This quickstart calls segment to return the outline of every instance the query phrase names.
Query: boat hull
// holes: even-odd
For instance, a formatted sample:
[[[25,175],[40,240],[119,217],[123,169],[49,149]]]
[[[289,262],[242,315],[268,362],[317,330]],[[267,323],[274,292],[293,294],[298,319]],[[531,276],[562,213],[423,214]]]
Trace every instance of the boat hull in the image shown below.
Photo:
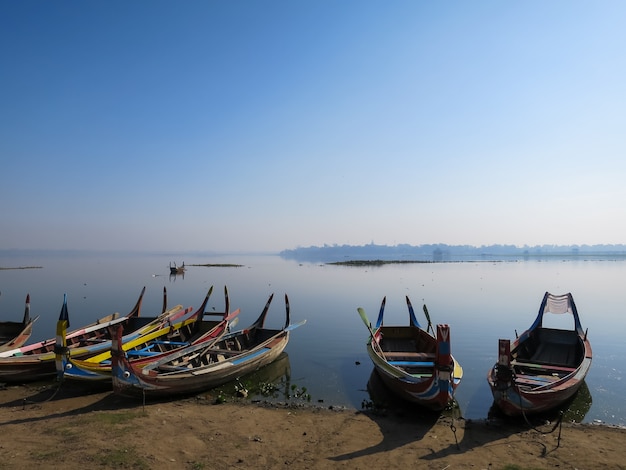
[[[286,321],[283,329],[268,329],[263,326],[274,294],[271,294],[263,310],[255,322],[246,329],[226,334],[208,342],[186,347],[163,358],[139,368],[129,361],[127,354],[123,351],[120,332],[113,342],[112,353],[112,373],[113,391],[118,394],[129,396],[157,396],[187,395],[205,391],[227,383],[253,372],[275,361],[283,352],[288,343],[290,331],[305,323],[305,320],[295,324],[290,324],[290,309],[287,295],[285,295]]]
[[[583,383],[592,363],[592,349],[586,333],[582,329],[576,307],[570,294],[556,296],[546,292],[537,317],[533,325],[513,341],[501,339],[499,343],[498,360],[488,373],[487,378],[494,399],[494,403],[501,412],[512,417],[541,413],[560,407],[575,395]],[[574,330],[543,328],[543,317],[544,313],[569,314],[573,316]]]
[[[386,387],[397,396],[406,401],[420,405],[435,411],[440,411],[446,408],[454,399],[454,393],[461,380],[459,376],[463,374],[459,371],[460,367],[456,361],[454,361],[456,372],[440,371],[420,376],[405,373],[382,359],[372,348],[368,346],[368,353],[374,365],[376,372]]]
[[[383,326],[383,320],[386,298],[382,301],[376,326],[373,330],[363,309],[357,309],[371,334],[367,344],[367,351],[377,373],[384,385],[397,396],[406,401],[437,411],[445,409],[453,402],[455,391],[462,379],[463,370],[451,353],[450,327],[446,324],[438,324],[436,336],[430,322],[430,317],[424,305],[424,311],[429,322],[428,329],[423,329],[417,320],[410,300],[407,295],[406,301],[409,312],[409,326]]]
[[[16,383],[42,380],[54,377],[56,370],[54,354],[37,358],[16,358],[8,362],[0,362],[0,382]]]
[[[541,392],[525,392],[517,387],[513,386],[504,390],[492,390],[494,399],[494,404],[506,415],[512,417],[520,416],[523,414],[536,414],[554,409],[571,399],[575,395],[582,384],[583,380],[572,381],[560,389],[551,389]]]
[[[253,372],[275,361],[284,350],[288,342],[288,332],[283,337],[267,347],[257,348],[231,361],[218,362],[211,366],[190,370],[186,372],[172,375],[160,374],[152,377],[140,370],[133,373],[123,366],[114,368],[113,385],[115,393],[126,396],[140,396],[144,395],[158,397],[178,395],[188,395],[203,392],[227,383]]]

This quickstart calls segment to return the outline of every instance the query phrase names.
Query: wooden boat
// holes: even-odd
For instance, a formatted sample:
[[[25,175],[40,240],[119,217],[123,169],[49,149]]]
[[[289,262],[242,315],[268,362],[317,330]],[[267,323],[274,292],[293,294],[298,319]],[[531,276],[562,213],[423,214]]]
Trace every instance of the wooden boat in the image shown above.
[[[183,347],[211,340],[224,333],[232,324],[233,320],[240,313],[239,309],[231,313],[227,287],[224,289],[225,297],[225,312],[205,312],[206,306],[213,290],[212,285],[201,305],[191,316],[185,317],[176,322],[169,321],[161,327],[144,335],[128,340],[122,339],[122,348],[128,356],[130,362],[139,367],[159,359]],[[67,380],[73,380],[91,382],[106,382],[111,383],[111,358],[110,341],[107,349],[99,354],[85,359],[74,359],[71,349],[65,348],[66,354],[62,354],[63,348],[63,328],[61,328],[57,351],[60,355],[57,359],[57,374]],[[220,320],[205,320],[204,316],[220,316]]]
[[[173,265],[170,261],[170,274],[183,274],[185,271],[185,266],[184,261],[182,265],[183,266],[177,266],[176,263],[173,263]]]
[[[71,349],[73,357],[84,358],[102,351],[103,347],[109,337],[109,327],[120,323],[126,333],[132,332],[137,335],[144,334],[159,326],[163,322],[184,312],[181,304],[154,317],[146,317],[140,316],[141,305],[145,291],[144,287],[135,306],[127,315],[121,316],[117,313],[100,318],[95,322],[66,334],[67,348]],[[0,352],[0,382],[22,382],[33,381],[53,377],[56,373],[55,355],[56,337],[6,351]],[[60,313],[67,315],[66,296]]]
[[[463,371],[460,365],[451,354],[449,325],[443,324],[437,325],[436,337],[425,305],[424,309],[428,322],[427,330],[422,328],[416,318],[411,303],[407,295],[406,300],[409,312],[409,326],[385,326],[383,320],[386,298],[382,301],[376,325],[373,329],[363,308],[357,308],[370,333],[367,345],[367,350],[376,371],[384,383],[390,390],[403,399],[436,411],[441,411],[453,402],[455,390],[462,379]]]
[[[25,305],[25,310],[23,318],[21,322],[11,321],[4,321],[0,322],[0,352],[17,348],[23,345],[30,337],[32,333],[33,323],[40,317],[30,318],[30,295],[27,294]]]
[[[119,341],[113,341],[113,391],[118,394],[132,396],[164,396],[193,394],[213,388],[231,381],[271,363],[279,357],[288,343],[290,331],[305,323],[290,324],[289,301],[285,294],[286,314],[286,321],[283,329],[268,329],[263,326],[273,297],[272,293],[259,317],[251,326],[243,330],[226,334],[209,342],[186,347],[142,368],[135,367],[121,348]]]
[[[497,362],[489,372],[487,377],[494,399],[495,405],[506,415],[515,416],[541,412],[556,408],[572,397],[582,384],[590,368],[592,360],[592,350],[586,332],[582,328],[576,306],[571,293],[556,295],[546,292],[540,306],[538,314],[532,325],[512,342],[507,339],[499,339]],[[559,329],[543,327],[545,314],[570,314],[573,318],[573,329]]]

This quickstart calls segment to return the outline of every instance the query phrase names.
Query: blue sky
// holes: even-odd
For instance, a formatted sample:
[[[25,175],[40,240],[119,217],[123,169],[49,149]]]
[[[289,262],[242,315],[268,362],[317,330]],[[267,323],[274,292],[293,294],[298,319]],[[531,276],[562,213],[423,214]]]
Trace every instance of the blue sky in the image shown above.
[[[2,219],[1,248],[160,250],[268,251],[322,244],[515,244],[513,245],[626,243],[626,58],[626,3],[619,1],[447,2],[342,0],[288,1],[32,1],[0,2],[0,199]]]

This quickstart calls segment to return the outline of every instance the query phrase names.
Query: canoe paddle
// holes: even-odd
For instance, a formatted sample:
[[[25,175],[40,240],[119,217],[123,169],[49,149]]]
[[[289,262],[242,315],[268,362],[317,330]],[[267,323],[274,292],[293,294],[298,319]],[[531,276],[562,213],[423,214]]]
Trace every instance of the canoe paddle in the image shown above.
[[[435,334],[429,314],[428,310],[425,304],[423,306],[423,310],[427,320],[428,323],[427,332],[429,328],[433,336],[435,336]]]
[[[291,331],[305,324],[306,323],[306,319],[304,319],[297,323],[291,324],[289,325],[282,330],[286,331]]]
[[[384,353],[380,345],[375,339],[375,335],[373,330],[372,329],[371,324],[368,318],[366,313],[363,308],[359,307],[357,310],[362,320],[368,329],[370,333],[371,337],[370,342],[372,342],[376,344],[380,353],[382,357],[386,360]]]

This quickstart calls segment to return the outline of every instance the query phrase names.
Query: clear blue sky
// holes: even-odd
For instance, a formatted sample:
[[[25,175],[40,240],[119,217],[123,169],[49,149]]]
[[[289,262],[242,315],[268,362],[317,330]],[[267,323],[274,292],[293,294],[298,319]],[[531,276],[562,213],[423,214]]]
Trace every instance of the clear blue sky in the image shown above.
[[[322,244],[518,244],[626,244],[626,1],[370,1],[366,0],[254,1],[0,1],[0,191],[1,217],[0,248],[268,251]]]

